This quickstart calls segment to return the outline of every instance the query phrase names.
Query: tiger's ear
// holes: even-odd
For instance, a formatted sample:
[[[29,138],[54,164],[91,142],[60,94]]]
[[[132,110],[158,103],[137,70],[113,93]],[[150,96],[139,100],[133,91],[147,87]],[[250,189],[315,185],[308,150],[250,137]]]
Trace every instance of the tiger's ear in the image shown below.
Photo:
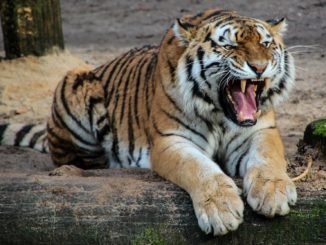
[[[173,30],[174,34],[177,38],[182,46],[187,47],[192,39],[195,37],[196,31],[196,26],[190,23],[190,21],[187,21],[187,18],[182,18],[176,20],[173,26]]]
[[[284,33],[285,33],[287,29],[287,25],[286,20],[285,18],[282,18],[278,20],[273,19],[265,21],[271,26],[271,27],[273,31],[274,32],[280,34],[282,37]]]

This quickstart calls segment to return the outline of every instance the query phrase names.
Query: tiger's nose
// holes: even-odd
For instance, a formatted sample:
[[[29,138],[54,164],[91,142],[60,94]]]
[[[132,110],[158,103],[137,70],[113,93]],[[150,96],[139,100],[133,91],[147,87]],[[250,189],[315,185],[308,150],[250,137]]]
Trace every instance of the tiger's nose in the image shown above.
[[[266,69],[268,64],[266,63],[250,63],[248,62],[249,67],[259,76],[257,77],[260,77]]]

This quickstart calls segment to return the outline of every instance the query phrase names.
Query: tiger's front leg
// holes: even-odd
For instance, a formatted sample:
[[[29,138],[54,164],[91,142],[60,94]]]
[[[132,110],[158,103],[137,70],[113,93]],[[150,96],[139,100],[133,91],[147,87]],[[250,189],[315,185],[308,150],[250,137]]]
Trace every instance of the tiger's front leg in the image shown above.
[[[200,228],[207,233],[213,232],[215,236],[225,234],[229,231],[236,230],[243,219],[243,214],[244,206],[239,194],[239,190],[231,178],[224,174],[218,165],[205,155],[204,152],[192,143],[180,137],[174,136],[162,137],[154,141],[153,147],[151,153],[152,169],[165,178],[173,182],[188,192],[191,197]]]
[[[255,134],[253,141],[254,143],[249,151],[251,156],[248,160],[247,169],[245,169],[244,180],[244,192],[247,197],[248,204],[257,212],[268,217],[273,217],[276,215],[284,215],[288,214],[290,210],[289,205],[294,205],[297,199],[297,195],[295,185],[286,173],[286,168],[287,164],[285,159],[283,145],[278,130],[275,128],[261,130]]]

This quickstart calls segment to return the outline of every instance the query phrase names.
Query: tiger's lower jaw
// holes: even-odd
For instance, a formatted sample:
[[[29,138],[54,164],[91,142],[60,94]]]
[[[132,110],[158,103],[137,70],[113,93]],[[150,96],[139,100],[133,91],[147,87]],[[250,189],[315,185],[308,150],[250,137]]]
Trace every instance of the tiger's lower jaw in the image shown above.
[[[263,79],[238,79],[233,81],[227,85],[225,89],[220,91],[220,101],[223,106],[224,112],[227,118],[234,122],[236,124],[243,127],[247,127],[254,126],[261,114],[260,105],[260,97],[265,87],[267,87],[270,81],[267,77]]]

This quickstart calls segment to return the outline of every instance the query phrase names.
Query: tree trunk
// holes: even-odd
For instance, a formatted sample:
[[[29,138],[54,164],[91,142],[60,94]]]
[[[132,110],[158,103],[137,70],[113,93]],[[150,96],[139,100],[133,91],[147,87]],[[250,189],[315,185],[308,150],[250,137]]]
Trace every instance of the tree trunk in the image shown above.
[[[61,20],[60,0],[0,0],[0,14],[3,33],[6,58],[10,59],[17,58],[22,56],[31,55],[41,56],[56,49],[64,49],[64,45]]]
[[[190,198],[187,193],[171,183],[164,180],[148,170],[129,169],[131,170],[90,170],[87,177],[68,177],[48,176],[48,172],[10,173],[6,170],[0,172],[0,244],[203,244],[309,244],[326,244],[326,205],[325,196],[299,197],[299,201],[288,216],[271,219],[264,218],[252,212],[250,208],[246,205],[245,220],[238,230],[222,237],[215,237],[203,234],[199,229]]]

